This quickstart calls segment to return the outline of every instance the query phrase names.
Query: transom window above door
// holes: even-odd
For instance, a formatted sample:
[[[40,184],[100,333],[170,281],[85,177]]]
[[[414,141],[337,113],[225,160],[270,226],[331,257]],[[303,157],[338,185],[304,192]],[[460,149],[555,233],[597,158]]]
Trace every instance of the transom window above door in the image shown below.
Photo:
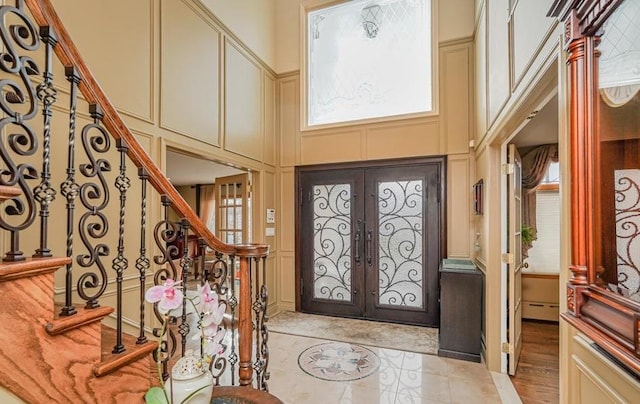
[[[303,6],[306,35],[303,50],[303,129],[350,123],[357,121],[421,114],[434,112],[433,68],[432,0],[362,0],[331,2],[321,0]]]

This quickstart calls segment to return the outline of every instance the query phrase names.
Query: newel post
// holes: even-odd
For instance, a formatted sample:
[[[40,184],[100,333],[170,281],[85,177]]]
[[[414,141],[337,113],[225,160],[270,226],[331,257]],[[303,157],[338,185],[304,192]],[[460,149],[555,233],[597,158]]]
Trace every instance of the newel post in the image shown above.
[[[254,364],[252,357],[254,320],[252,316],[253,303],[251,294],[252,288],[253,272],[257,271],[257,267],[259,260],[267,256],[269,251],[269,246],[260,244],[246,244],[244,245],[236,245],[236,255],[239,260],[239,296],[238,323],[239,345],[239,382],[241,386],[251,386],[253,379],[253,370]]]

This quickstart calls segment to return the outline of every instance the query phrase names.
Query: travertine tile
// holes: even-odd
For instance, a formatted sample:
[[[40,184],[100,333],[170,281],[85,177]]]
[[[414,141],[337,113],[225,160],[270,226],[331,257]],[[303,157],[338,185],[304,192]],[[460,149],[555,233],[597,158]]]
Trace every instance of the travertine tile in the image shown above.
[[[352,384],[346,388],[340,401],[340,404],[360,404],[367,403],[390,404],[394,404],[396,395],[395,391],[375,390],[366,387],[358,386]]]
[[[445,376],[441,376],[428,373],[402,370],[397,393],[399,394],[445,402],[451,402],[451,397],[449,383],[449,379]]]
[[[444,376],[448,376],[448,366],[445,359],[434,355],[426,355],[418,353],[409,352],[405,352],[402,367],[405,370],[409,370],[419,372],[424,372]]]

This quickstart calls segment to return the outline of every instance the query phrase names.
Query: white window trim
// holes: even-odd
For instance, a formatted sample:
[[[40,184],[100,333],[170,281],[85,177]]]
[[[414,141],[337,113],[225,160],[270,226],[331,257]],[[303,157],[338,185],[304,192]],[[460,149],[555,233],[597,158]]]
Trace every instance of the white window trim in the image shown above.
[[[416,118],[439,116],[439,63],[438,18],[438,0],[431,0],[431,89],[432,107],[430,111],[364,119],[308,126],[308,99],[307,95],[308,59],[308,38],[307,13],[319,9],[347,2],[350,0],[310,0],[300,4],[300,61],[301,65],[300,76],[300,131],[307,131],[367,124],[402,120]]]

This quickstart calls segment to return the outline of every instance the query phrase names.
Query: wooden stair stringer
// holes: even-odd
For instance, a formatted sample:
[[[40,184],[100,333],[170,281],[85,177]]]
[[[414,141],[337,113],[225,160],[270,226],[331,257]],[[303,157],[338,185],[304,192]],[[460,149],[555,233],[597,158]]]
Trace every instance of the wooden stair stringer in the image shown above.
[[[72,327],[65,324],[63,332],[50,336],[45,326],[59,322],[79,322],[68,318],[54,320],[54,270],[69,261],[65,258],[45,258],[42,259],[0,264],[0,320],[4,326],[0,336],[0,385],[26,402],[50,402],[57,403],[80,402],[111,403],[115,402],[144,403],[144,394],[151,385],[150,365],[151,355],[132,355],[130,364],[121,361],[102,377],[94,377],[95,367],[103,364],[102,325],[98,317],[88,321],[81,321]],[[139,350],[148,353],[158,345],[154,341],[138,346]],[[114,309],[104,308],[101,314],[110,313]]]

